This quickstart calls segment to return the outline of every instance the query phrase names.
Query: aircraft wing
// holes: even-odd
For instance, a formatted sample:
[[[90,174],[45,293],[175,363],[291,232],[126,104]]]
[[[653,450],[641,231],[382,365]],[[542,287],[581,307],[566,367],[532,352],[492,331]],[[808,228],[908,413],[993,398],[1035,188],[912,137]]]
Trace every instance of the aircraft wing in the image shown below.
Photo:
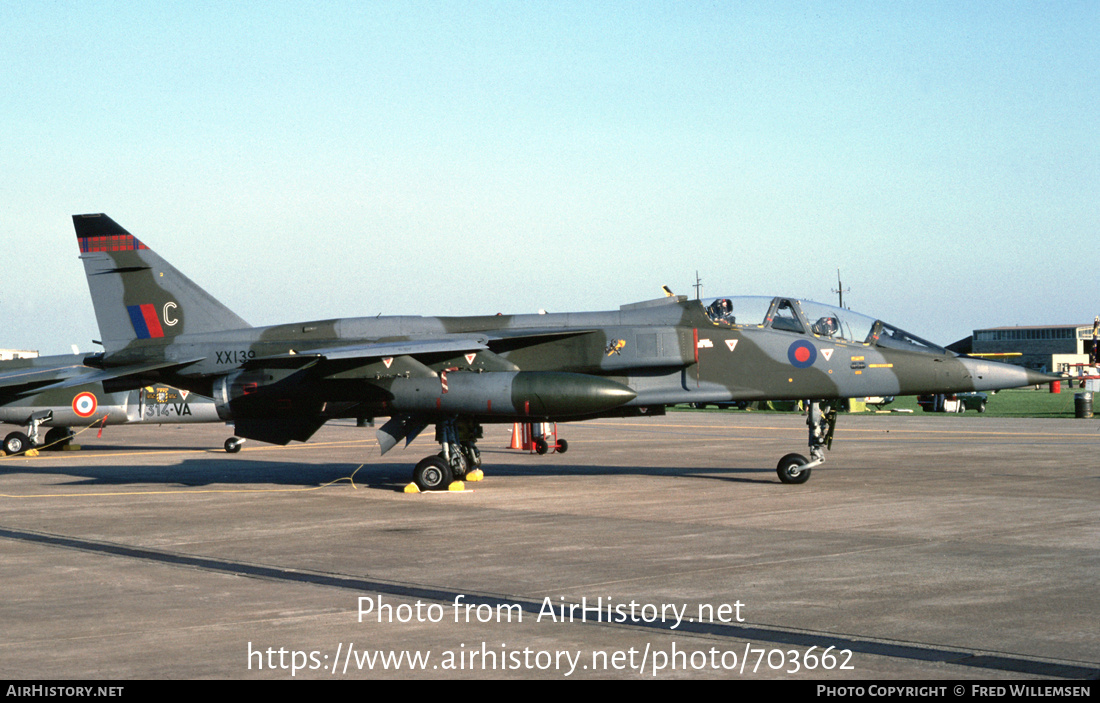
[[[593,333],[594,329],[566,330],[552,328],[548,329],[510,329],[494,330],[481,335],[419,339],[334,346],[255,358],[250,360],[245,366],[260,367],[273,363],[278,364],[297,361],[300,365],[308,359],[343,361],[360,359],[366,361],[390,357],[411,356],[433,354],[507,350],[544,342]]]
[[[550,328],[541,329],[533,328],[507,328],[509,329],[492,330],[489,342],[489,347],[495,351],[512,349],[552,341],[591,334],[600,330],[594,329],[572,329]]]
[[[35,391],[62,382],[67,378],[78,377],[90,371],[89,367],[76,362],[56,366],[44,367],[27,367],[0,372],[0,398],[8,398]]]
[[[165,371],[179,369],[202,360],[202,357],[183,361],[166,361],[136,365],[131,365],[101,369],[92,369],[88,367],[80,367],[87,371],[38,388],[37,390],[60,388],[69,388],[90,383],[100,383],[106,381],[122,381],[130,379],[134,388],[146,385],[151,379],[146,375],[156,371]]]
[[[453,338],[432,339],[360,344],[308,349],[304,351],[260,357],[249,360],[246,366],[255,367],[262,367],[272,363],[278,364],[290,361],[304,362],[309,359],[341,361],[361,359],[365,361],[398,356],[415,356],[424,354],[453,353],[487,350],[489,347],[487,337],[461,337]]]

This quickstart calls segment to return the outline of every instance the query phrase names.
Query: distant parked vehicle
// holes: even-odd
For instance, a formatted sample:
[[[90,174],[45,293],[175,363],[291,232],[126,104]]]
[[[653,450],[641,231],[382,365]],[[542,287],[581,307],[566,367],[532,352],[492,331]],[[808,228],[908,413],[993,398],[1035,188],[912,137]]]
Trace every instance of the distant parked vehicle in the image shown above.
[[[865,405],[873,406],[880,411],[885,406],[895,401],[895,396],[869,396],[864,399]]]
[[[918,396],[918,403],[925,412],[937,412],[962,413],[968,410],[976,410],[980,413],[985,413],[988,394],[980,392],[968,392],[970,393],[924,395]]]
[[[704,409],[709,406],[716,407],[720,409],[733,409],[744,410],[748,408],[750,404],[750,401],[727,401],[723,402],[700,402],[692,403],[691,406],[697,409]]]

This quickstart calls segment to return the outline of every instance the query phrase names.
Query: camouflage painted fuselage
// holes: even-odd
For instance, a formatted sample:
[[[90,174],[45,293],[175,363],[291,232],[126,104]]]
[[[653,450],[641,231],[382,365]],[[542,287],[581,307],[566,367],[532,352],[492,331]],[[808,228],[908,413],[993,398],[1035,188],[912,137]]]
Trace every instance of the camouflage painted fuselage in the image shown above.
[[[227,419],[313,417],[317,423],[334,416],[388,416],[398,413],[432,416],[464,414],[483,422],[529,419],[571,419],[662,408],[669,404],[739,400],[829,399],[868,396],[985,390],[1042,382],[1021,368],[917,348],[905,350],[758,325],[725,325],[710,320],[699,301],[664,299],[612,312],[454,318],[397,317],[332,320],[181,337],[162,345],[143,344],[136,359],[127,348],[110,355],[112,364],[154,360],[177,363],[198,359],[164,380],[214,396]],[[371,347],[382,356],[341,358],[333,349]],[[441,340],[460,350],[431,348]]]

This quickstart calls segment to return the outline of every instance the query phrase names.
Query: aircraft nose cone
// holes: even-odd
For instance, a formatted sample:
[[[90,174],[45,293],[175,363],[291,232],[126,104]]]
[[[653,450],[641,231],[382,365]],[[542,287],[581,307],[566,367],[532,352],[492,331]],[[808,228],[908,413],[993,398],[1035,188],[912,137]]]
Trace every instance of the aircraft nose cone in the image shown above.
[[[1063,376],[1034,371],[1036,370],[1027,369],[1028,385],[1037,385],[1050,383],[1050,382],[1063,380]]]
[[[997,390],[1044,384],[1054,381],[1061,380],[1060,376],[1052,375],[1015,365],[975,358],[960,359],[969,372],[976,391]]]

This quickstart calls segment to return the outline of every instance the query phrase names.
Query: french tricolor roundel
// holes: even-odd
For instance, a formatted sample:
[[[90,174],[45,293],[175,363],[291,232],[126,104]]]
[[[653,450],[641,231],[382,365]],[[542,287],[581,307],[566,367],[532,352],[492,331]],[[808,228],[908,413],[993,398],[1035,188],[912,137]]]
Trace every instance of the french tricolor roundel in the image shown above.
[[[788,350],[788,358],[791,364],[798,368],[807,368],[813,365],[817,357],[817,350],[812,344],[804,340],[800,340],[791,344]]]
[[[85,418],[92,416],[97,410],[97,400],[94,394],[90,392],[81,392],[75,396],[72,402],[72,408],[76,415],[80,417]]]

